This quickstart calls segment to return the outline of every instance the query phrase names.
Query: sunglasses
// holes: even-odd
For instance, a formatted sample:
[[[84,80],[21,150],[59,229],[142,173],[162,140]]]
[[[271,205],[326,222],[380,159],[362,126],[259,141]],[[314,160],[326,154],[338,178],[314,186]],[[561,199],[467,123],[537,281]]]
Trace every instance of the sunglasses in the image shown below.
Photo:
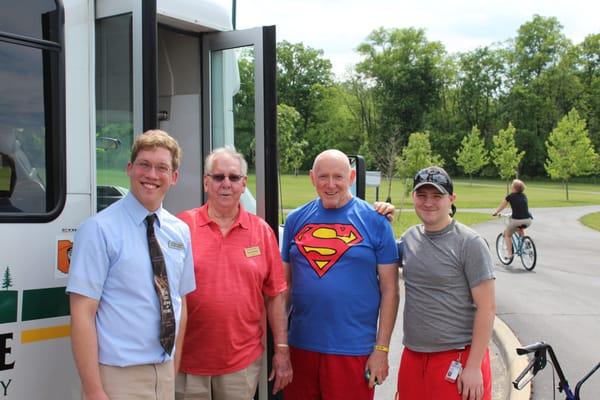
[[[442,172],[436,169],[425,169],[420,171],[415,175],[413,183],[413,187],[421,183],[433,183],[441,186],[445,188],[449,193],[453,193],[453,185],[449,177]]]
[[[216,182],[222,182],[227,178],[228,178],[230,182],[235,183],[239,182],[246,176],[242,175],[237,175],[233,174],[229,175],[221,174],[208,174],[206,175],[210,177]]]

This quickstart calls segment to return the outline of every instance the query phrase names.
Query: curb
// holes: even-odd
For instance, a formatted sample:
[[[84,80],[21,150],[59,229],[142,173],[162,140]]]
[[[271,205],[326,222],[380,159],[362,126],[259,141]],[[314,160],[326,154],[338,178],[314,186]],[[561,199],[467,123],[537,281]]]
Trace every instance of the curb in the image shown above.
[[[509,376],[509,383],[515,377],[527,366],[528,362],[527,357],[522,357],[517,355],[515,349],[522,346],[516,336],[506,323],[496,315],[493,330],[493,339],[497,345],[506,364],[507,371]],[[530,400],[531,396],[531,381],[521,390],[516,389],[510,384],[507,400]]]

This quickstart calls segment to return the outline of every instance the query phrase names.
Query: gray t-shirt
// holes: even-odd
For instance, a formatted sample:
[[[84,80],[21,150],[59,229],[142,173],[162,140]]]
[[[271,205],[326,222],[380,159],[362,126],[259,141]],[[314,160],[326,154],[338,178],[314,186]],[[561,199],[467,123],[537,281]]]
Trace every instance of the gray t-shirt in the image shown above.
[[[494,279],[493,268],[490,252],[483,238],[473,230],[454,220],[440,232],[425,232],[423,225],[412,226],[403,237],[403,274],[406,291],[404,311],[404,345],[414,351],[421,352],[436,352],[462,348],[471,343],[474,317],[476,309],[470,289],[489,279]]]

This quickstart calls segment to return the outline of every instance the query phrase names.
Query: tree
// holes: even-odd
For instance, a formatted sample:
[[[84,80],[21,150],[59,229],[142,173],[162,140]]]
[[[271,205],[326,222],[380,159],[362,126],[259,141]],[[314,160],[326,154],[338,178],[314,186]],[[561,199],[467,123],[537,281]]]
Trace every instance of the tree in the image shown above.
[[[389,142],[376,153],[373,156],[375,161],[379,169],[387,180],[388,186],[387,191],[386,202],[392,203],[391,194],[392,181],[396,171],[397,158],[400,148],[400,143],[398,137],[392,137]]]
[[[391,144],[404,145],[410,133],[422,130],[425,114],[439,104],[442,79],[440,67],[445,51],[441,43],[428,41],[424,30],[411,28],[403,29],[389,29],[379,28],[370,33],[366,41],[359,45],[358,51],[363,57],[363,61],[357,65],[356,70],[370,86],[375,111],[373,124],[367,133],[369,153],[374,156]],[[388,157],[379,157],[380,160],[391,161]],[[379,169],[383,170],[384,165],[378,164]]]
[[[556,17],[545,17],[538,15],[534,15],[533,19],[525,23],[519,27],[514,49],[514,61],[517,66],[514,72],[516,73],[516,79],[522,82],[528,82],[540,76],[543,71],[557,65],[561,56],[566,50],[570,44],[562,32],[563,27]]]
[[[587,127],[590,137],[597,151],[600,151],[600,33],[596,34],[588,35],[578,47],[578,66],[579,76],[583,86],[582,104],[577,108],[581,115],[587,122]]]
[[[566,200],[569,201],[568,184],[570,177],[585,175],[593,173],[598,162],[598,156],[593,147],[586,128],[586,122],[579,115],[576,109],[572,109],[566,116],[561,119],[557,126],[550,134],[546,145],[548,153],[548,158],[545,164],[546,171],[552,179],[560,179],[565,183]]]
[[[472,184],[472,174],[479,171],[489,162],[488,154],[483,140],[480,135],[480,132],[477,126],[473,126],[470,134],[463,137],[461,144],[461,148],[457,151],[455,160],[465,173],[469,175],[471,184]]]
[[[507,128],[498,132],[498,134],[493,137],[493,142],[494,146],[491,152],[492,159],[497,168],[500,179],[507,180],[517,175],[517,170],[518,166],[525,154],[522,150],[520,153],[515,143],[515,137],[516,129],[509,121]],[[507,183],[507,192],[508,190],[508,181]]]
[[[319,104],[319,108],[314,112],[314,120],[307,132],[305,138],[310,145],[305,152],[307,161],[312,161],[317,154],[326,149],[335,148],[347,154],[357,154],[366,139],[366,134],[362,126],[362,122],[353,111],[355,104],[355,98],[352,92],[348,91],[347,87],[341,84],[334,84],[324,91],[322,99]]]
[[[327,87],[333,85],[333,76],[331,62],[323,57],[323,50],[314,49],[301,43],[292,43],[284,41],[277,44],[277,82],[278,102],[294,107],[302,118],[301,136],[306,133]]]
[[[253,49],[243,49],[238,58],[238,68],[240,79],[239,89],[234,98],[233,110],[235,121],[235,144],[237,151],[243,154],[249,165],[254,165],[255,142],[255,90],[254,61],[255,55]]]
[[[546,156],[545,142],[549,133],[562,115],[566,114],[576,103],[579,94],[580,86],[574,74],[573,61],[569,55],[572,45],[562,31],[562,26],[555,17],[543,17],[536,14],[532,19],[519,27],[517,36],[514,40],[514,46],[507,51],[507,59],[510,64],[509,82],[510,88],[508,95],[502,98],[503,120],[512,122],[520,128],[515,138],[518,147],[526,152],[527,156],[520,167],[522,173],[535,176],[544,174],[544,163]]]
[[[278,137],[278,147],[280,168],[284,171],[293,170],[296,176],[300,167],[304,159],[304,148],[309,144],[304,140],[297,140],[297,134],[301,120],[301,116],[293,107],[283,104],[277,105]]]
[[[10,272],[10,267],[7,266],[4,273],[3,277],[2,286],[3,289],[8,290],[8,288],[12,287],[12,278]]]
[[[402,149],[402,154],[397,161],[398,168],[397,170],[399,176],[406,179],[414,177],[416,173],[422,169],[432,165],[443,166],[443,161],[441,157],[432,152],[428,133],[417,132],[410,134],[407,146]]]
[[[491,131],[497,111],[497,100],[502,93],[504,82],[506,78],[506,69],[504,51],[497,49],[492,49],[484,47],[459,55],[459,68],[457,79],[457,108],[469,127],[476,125],[481,128],[485,137],[491,137]]]

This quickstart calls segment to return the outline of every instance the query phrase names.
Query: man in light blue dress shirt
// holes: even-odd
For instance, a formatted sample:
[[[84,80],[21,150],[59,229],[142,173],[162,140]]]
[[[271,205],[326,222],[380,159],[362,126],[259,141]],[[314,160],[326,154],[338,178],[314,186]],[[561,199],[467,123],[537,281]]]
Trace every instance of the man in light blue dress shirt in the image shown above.
[[[164,131],[153,130],[136,137],[127,169],[131,191],[127,196],[84,222],[75,237],[67,291],[70,295],[72,348],[82,385],[83,398],[87,400],[144,399],[172,400],[174,396],[174,377],[175,367],[172,355],[165,352],[160,342],[161,309],[154,285],[153,270],[150,258],[145,218],[150,214],[157,214],[154,230],[163,254],[168,278],[170,296],[176,321],[178,344],[185,325],[186,308],[185,295],[195,290],[195,284],[190,236],[188,226],[161,207],[163,200],[170,187],[176,184],[181,151],[176,141]]]

